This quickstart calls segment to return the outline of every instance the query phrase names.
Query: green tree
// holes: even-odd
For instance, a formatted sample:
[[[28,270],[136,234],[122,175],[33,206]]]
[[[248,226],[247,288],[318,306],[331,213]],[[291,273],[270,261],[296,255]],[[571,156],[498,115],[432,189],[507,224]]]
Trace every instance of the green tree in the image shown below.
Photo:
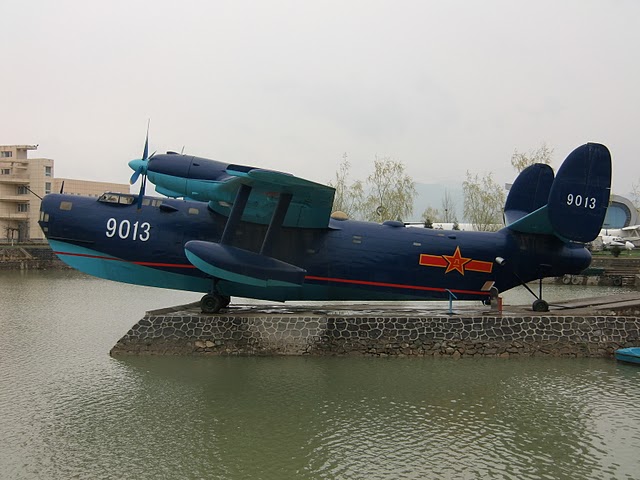
[[[433,228],[433,222],[441,222],[440,215],[440,211],[432,207],[427,207],[422,214],[422,220],[424,223],[426,228]]]
[[[527,153],[519,153],[516,148],[512,154],[511,161],[512,166],[519,172],[520,172],[529,166],[536,163],[551,164],[554,149],[548,147],[544,141],[538,149],[532,150]]]
[[[376,157],[374,164],[374,171],[367,179],[366,187],[367,195],[364,206],[364,220],[383,222],[387,220],[403,220],[410,216],[413,210],[413,204],[417,193],[413,180],[405,172],[405,167],[403,163],[387,157],[380,158]]]
[[[477,231],[496,231],[503,225],[502,212],[505,199],[504,189],[494,181],[492,173],[488,173],[481,177],[477,174],[473,175],[468,171],[466,173],[466,179],[463,183],[464,205],[464,215]]]

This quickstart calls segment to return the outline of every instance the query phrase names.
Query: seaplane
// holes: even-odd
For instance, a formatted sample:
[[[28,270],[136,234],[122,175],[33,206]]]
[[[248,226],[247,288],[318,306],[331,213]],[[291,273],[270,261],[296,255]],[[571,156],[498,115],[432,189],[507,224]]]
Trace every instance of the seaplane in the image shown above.
[[[611,185],[611,156],[604,144],[586,143],[570,153],[556,173],[549,165],[535,164],[522,171],[509,191],[504,209],[505,226],[496,232],[455,231],[409,228],[401,221],[369,222],[356,221],[339,212],[333,212],[334,188],[283,172],[171,152],[148,156],[148,132],[141,158],[130,161],[132,184],[140,179],[139,194],[107,193],[98,198],[56,193],[46,195],[41,203],[40,225],[54,253],[71,267],[94,276],[125,283],[205,293],[200,302],[203,313],[215,313],[229,307],[232,297],[281,301],[374,301],[479,300],[487,303],[493,296],[523,284],[534,296],[533,311],[548,311],[548,303],[525,285],[538,279],[579,273],[590,265],[591,255],[586,245],[598,236],[606,213]],[[149,181],[163,197],[147,196],[144,192]]]

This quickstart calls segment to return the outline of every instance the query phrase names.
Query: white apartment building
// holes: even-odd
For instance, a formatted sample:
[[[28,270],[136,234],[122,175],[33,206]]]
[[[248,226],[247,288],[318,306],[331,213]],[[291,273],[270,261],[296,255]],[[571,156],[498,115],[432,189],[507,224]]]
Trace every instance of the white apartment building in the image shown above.
[[[28,158],[28,151],[37,149],[38,145],[12,145],[4,146],[0,145],[0,243],[44,240],[44,236],[38,224],[40,204],[40,197],[53,192],[59,192],[64,180],[64,193],[93,196],[98,196],[107,191],[129,193],[129,185],[125,184],[54,178],[54,160],[43,158]]]

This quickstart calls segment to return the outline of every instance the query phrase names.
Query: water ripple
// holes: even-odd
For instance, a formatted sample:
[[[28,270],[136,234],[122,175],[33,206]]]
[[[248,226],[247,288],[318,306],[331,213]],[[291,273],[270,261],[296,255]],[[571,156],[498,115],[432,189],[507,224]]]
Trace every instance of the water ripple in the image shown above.
[[[177,302],[163,293],[77,277],[52,275],[34,278],[13,277],[0,283],[9,296],[26,289],[26,305],[11,304],[0,310],[0,473],[2,479],[95,479],[252,478],[351,479],[496,478],[515,479],[598,478],[637,478],[640,464],[640,369],[601,359],[461,359],[291,358],[136,358],[113,360],[106,352],[142,313],[143,307],[135,306],[144,295],[146,309]]]

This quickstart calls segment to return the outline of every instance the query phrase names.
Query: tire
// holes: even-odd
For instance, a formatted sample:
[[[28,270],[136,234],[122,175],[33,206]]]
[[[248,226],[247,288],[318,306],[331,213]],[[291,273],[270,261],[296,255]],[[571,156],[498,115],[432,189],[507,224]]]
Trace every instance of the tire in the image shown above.
[[[571,282],[573,285],[577,285],[582,284],[582,277],[578,276],[574,276],[571,278]]]
[[[570,275],[564,275],[562,279],[562,283],[566,285],[568,285],[570,284],[572,279]]]
[[[547,312],[549,311],[549,307],[548,303],[544,300],[540,299],[538,299],[533,302],[532,306],[532,310],[536,312]]]
[[[221,308],[223,308],[224,297],[216,294],[207,294],[202,297],[200,304],[202,313],[218,313]]]
[[[613,277],[613,278],[612,282],[614,286],[622,286],[623,280],[622,282],[622,278],[617,276],[618,277]]]

